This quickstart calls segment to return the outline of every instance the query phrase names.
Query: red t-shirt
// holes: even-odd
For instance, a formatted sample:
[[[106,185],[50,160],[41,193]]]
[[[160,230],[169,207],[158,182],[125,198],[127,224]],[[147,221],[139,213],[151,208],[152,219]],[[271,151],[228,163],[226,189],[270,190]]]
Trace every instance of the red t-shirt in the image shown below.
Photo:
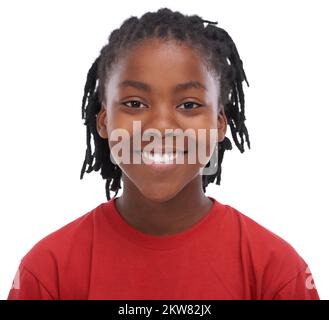
[[[94,209],[46,237],[35,245],[22,260],[7,299],[185,299],[319,299],[311,273],[306,263],[287,242],[230,206],[222,204],[210,196],[213,205],[207,214],[191,227],[174,235],[164,236],[155,236],[144,233],[132,227],[120,216],[115,206],[115,198],[98,206]]]

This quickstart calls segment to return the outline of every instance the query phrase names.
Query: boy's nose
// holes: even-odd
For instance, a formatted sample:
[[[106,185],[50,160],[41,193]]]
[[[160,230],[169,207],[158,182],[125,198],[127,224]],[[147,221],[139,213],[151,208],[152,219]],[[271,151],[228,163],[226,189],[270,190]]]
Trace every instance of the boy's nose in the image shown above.
[[[166,129],[172,129],[174,130],[180,128],[180,126],[178,122],[175,114],[175,110],[170,106],[166,104],[162,104],[155,107],[149,112],[149,116],[144,124],[144,130],[149,129],[155,129],[160,131],[162,136],[164,137],[166,132]]]

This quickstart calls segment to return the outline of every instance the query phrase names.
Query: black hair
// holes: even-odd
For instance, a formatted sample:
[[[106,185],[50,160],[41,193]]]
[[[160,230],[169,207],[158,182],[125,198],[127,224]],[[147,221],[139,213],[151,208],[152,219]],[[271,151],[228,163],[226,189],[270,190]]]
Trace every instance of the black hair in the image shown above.
[[[155,12],[147,12],[139,18],[132,16],[124,21],[121,26],[110,34],[107,44],[101,49],[100,54],[94,62],[88,72],[82,102],[82,117],[85,121],[87,138],[87,148],[80,176],[82,180],[84,173],[101,170],[100,174],[106,181],[105,187],[107,200],[111,199],[110,190],[115,192],[114,198],[121,187],[121,180],[122,172],[118,165],[112,163],[110,156],[110,150],[107,139],[101,138],[97,131],[96,124],[96,117],[101,108],[101,103],[104,98],[106,81],[111,67],[120,57],[124,50],[130,48],[138,42],[148,38],[167,39],[172,39],[185,43],[193,48],[198,48],[210,64],[212,68],[220,77],[220,94],[219,101],[223,106],[235,145],[243,154],[244,150],[244,136],[250,150],[249,135],[245,123],[245,104],[242,84],[244,80],[249,85],[243,68],[243,64],[234,42],[225,30],[216,26],[217,22],[204,20],[198,15],[184,15],[177,11],[173,11],[167,8],[162,8]],[[217,173],[210,175],[202,175],[203,190],[205,193],[207,185],[216,179],[216,184],[220,185],[221,175],[221,165],[225,150],[232,150],[231,140],[224,136],[224,140],[217,145],[218,159]],[[93,135],[95,147],[93,153],[90,144],[91,135]]]

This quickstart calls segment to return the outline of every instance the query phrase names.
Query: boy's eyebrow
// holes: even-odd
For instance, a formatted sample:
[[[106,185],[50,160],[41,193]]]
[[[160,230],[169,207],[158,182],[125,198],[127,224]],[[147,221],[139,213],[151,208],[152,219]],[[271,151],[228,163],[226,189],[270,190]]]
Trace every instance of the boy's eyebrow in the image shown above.
[[[124,87],[133,87],[140,90],[147,91],[151,91],[151,89],[149,85],[145,83],[137,81],[129,80],[123,80],[119,85],[119,87],[123,88]]]
[[[203,84],[198,81],[190,81],[183,83],[175,85],[174,92],[182,91],[193,88],[199,89],[203,89],[203,90],[207,91],[207,88]]]
[[[181,91],[182,91],[193,88],[200,89],[207,91],[207,89],[203,84],[198,81],[187,81],[189,82],[181,83],[176,85],[173,90],[175,93]],[[133,87],[140,90],[149,92],[151,91],[151,87],[147,84],[142,82],[131,80],[123,80],[119,85],[119,87]]]

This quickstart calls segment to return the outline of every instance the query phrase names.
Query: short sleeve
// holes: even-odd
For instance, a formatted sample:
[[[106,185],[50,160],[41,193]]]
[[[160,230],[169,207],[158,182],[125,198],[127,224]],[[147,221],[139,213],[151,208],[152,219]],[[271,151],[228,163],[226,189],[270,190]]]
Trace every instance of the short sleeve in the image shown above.
[[[52,300],[54,299],[44,285],[29,271],[24,267],[21,264],[17,271],[11,288],[8,296],[7,300]]]
[[[305,267],[307,268],[298,273],[294,278],[287,282],[284,286],[280,288],[274,296],[272,300],[319,300],[320,298],[317,291],[312,274],[309,267]]]

